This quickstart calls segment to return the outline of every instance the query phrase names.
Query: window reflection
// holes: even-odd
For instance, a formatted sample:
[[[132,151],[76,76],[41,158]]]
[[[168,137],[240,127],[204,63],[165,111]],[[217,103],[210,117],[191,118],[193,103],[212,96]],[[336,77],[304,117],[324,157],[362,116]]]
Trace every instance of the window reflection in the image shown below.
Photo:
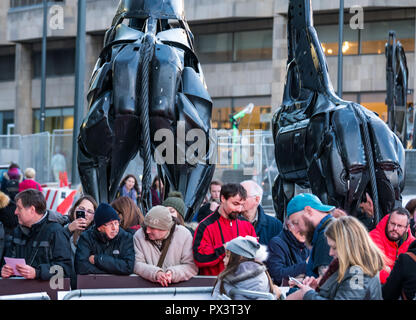
[[[240,120],[239,126],[239,130],[247,129],[252,130],[258,129],[265,130],[270,130],[271,110],[271,96],[262,97],[256,96],[258,97],[231,98],[221,98],[213,99],[212,120],[212,129],[231,129],[232,127],[230,120],[230,116],[237,113],[247,106],[250,103],[254,103],[254,108],[251,114],[248,114]]]
[[[403,20],[399,21],[387,21],[366,23],[363,30],[361,32],[362,45],[361,52],[363,54],[385,54],[385,45],[388,40],[388,35],[390,30],[395,31],[397,38],[401,43],[405,51],[405,52],[414,51],[414,46],[415,28],[413,20]]]
[[[338,30],[336,25],[321,25],[315,27],[324,52],[327,56],[338,55]],[[350,29],[348,25],[345,25],[344,27],[342,51],[344,55],[358,55],[359,36],[358,31]]]

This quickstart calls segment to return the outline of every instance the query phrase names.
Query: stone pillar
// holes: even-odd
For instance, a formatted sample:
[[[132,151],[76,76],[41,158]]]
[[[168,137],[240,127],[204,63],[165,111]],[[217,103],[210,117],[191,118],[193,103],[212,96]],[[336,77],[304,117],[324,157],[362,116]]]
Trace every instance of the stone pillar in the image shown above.
[[[84,90],[84,109],[82,115],[83,119],[88,111],[88,106],[87,95],[89,87],[89,83],[93,70],[98,58],[102,48],[103,48],[103,35],[96,35],[86,34],[86,46],[85,67]]]
[[[16,97],[15,120],[15,133],[23,135],[28,134],[32,134],[32,122],[33,124],[31,94],[32,96],[32,63],[31,58],[32,50],[30,44],[18,43],[16,45],[16,55],[15,53],[16,61],[15,67]]]
[[[272,115],[279,108],[282,101],[283,96],[286,73],[287,51],[287,18],[281,14],[275,13],[273,23],[273,57],[272,63],[273,71],[272,94],[271,102],[272,104]],[[276,6],[274,12],[277,12]],[[278,1],[274,2],[277,3]]]

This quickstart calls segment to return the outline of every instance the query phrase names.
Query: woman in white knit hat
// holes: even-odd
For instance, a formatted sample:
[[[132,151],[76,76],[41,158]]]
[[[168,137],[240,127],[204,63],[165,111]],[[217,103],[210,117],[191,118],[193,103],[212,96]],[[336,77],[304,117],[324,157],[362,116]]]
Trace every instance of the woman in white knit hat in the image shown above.
[[[254,300],[255,298],[251,296],[244,296],[243,292],[238,292],[239,289],[253,291],[259,293],[272,293],[277,298],[281,298],[280,290],[273,283],[265,265],[263,263],[267,258],[267,254],[266,247],[259,244],[256,238],[249,236],[244,237],[240,236],[225,244],[226,254],[224,260],[225,268],[223,272],[219,275],[213,291],[213,299],[219,299],[221,295],[225,295],[234,300]],[[234,295],[231,289],[238,289]]]

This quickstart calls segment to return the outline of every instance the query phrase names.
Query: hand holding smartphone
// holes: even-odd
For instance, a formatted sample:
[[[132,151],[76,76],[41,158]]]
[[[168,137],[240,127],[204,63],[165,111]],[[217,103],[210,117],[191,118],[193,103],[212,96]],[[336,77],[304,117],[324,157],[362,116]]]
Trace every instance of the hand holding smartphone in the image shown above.
[[[297,285],[303,285],[300,281],[295,278],[291,277],[289,277],[289,280],[292,281]]]
[[[79,210],[78,209],[75,213],[76,215],[76,219],[83,218],[85,219],[85,211]]]

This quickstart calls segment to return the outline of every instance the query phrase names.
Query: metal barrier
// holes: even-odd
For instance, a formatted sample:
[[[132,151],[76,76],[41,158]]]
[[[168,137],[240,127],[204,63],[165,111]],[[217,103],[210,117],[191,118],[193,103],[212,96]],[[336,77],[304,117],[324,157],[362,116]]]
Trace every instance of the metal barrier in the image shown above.
[[[131,288],[109,289],[81,289],[72,291],[64,296],[63,300],[84,299],[88,300],[107,299],[116,300],[120,299],[127,300],[125,299],[156,300],[207,300],[211,299],[211,293],[214,287],[177,287],[175,288]]]
[[[271,300],[276,300],[276,296],[271,293],[260,292],[249,290],[240,289],[232,288],[229,292],[229,296],[232,298],[236,296],[236,295],[240,295],[245,297],[248,299],[252,299]]]
[[[24,294],[8,295],[0,296],[0,300],[51,300],[49,296],[46,292],[41,292],[39,293],[32,293]]]

